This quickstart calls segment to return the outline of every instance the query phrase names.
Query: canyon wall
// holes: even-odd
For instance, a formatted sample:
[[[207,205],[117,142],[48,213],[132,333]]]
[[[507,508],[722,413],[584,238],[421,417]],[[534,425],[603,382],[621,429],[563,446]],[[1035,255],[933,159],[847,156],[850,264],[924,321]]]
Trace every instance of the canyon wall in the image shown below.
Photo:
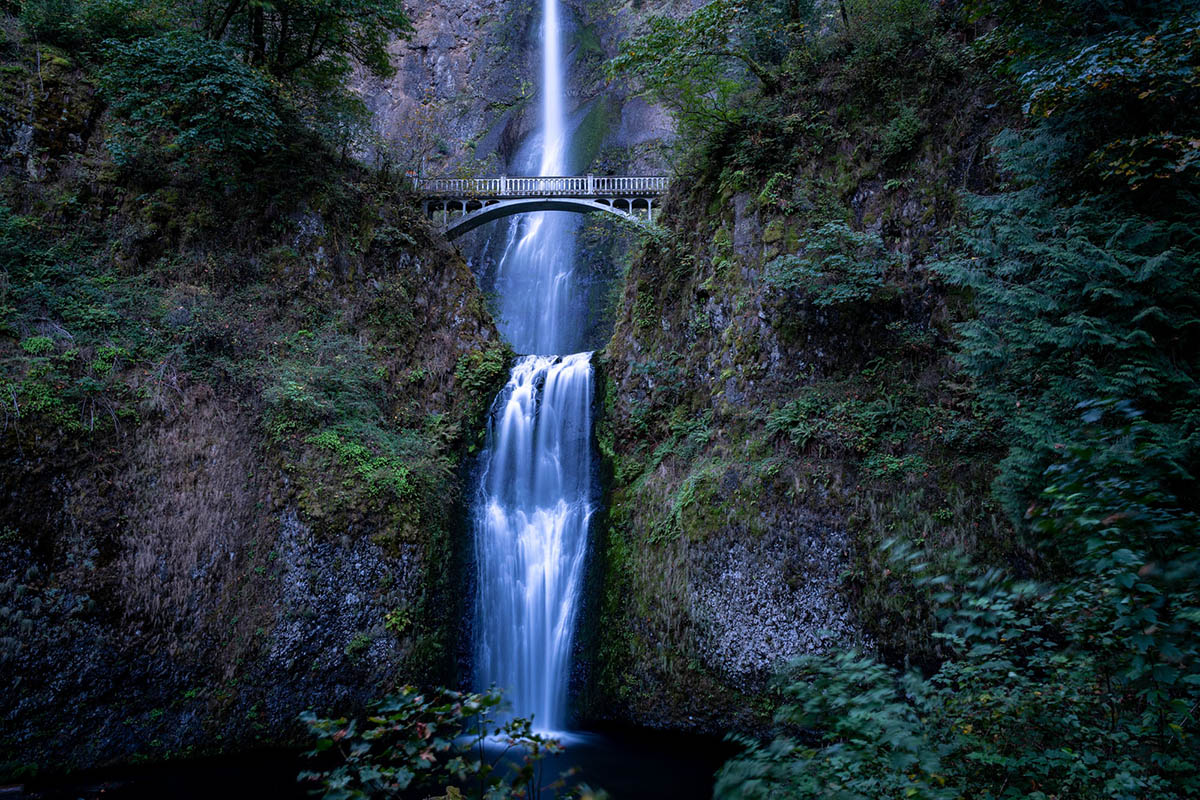
[[[0,432],[0,671],[7,687],[0,702],[0,772],[11,774],[173,758],[303,741],[299,712],[351,710],[401,682],[453,683],[463,607],[457,558],[464,508],[460,470],[480,438],[487,406],[509,363],[467,264],[388,183],[351,164],[335,165],[304,144],[255,166],[249,183],[224,192],[180,173],[123,173],[110,162],[102,143],[110,122],[84,69],[62,50],[14,46],[5,50],[0,120],[0,251],[5,279],[0,288],[3,421]]]

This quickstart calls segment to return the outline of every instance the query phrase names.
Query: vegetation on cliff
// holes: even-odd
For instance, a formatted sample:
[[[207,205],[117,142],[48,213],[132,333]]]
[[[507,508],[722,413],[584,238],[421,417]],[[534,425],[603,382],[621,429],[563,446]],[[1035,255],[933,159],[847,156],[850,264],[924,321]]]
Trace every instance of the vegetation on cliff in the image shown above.
[[[647,392],[626,374],[621,387],[642,413],[618,394],[614,446],[617,468],[615,547],[662,560],[621,516],[640,520],[647,490],[681,454],[672,431],[710,402],[716,411],[673,474],[729,474],[713,441],[751,442],[776,432],[774,472],[812,470],[840,438],[858,498],[890,485],[852,532],[870,575],[848,575],[860,621],[893,665],[926,651],[921,671],[903,672],[857,654],[814,653],[796,662],[780,684],[779,739],[749,749],[723,771],[717,794],[733,797],[1180,797],[1197,792],[1197,516],[1197,224],[1199,63],[1196,12],[1186,3],[978,3],[936,8],[921,2],[848,2],[824,19],[805,4],[715,2],[684,21],[663,21],[627,47],[616,67],[634,70],[694,133],[681,155],[691,197],[679,197],[673,233],[635,265],[613,355],[620,361],[670,355],[679,368],[676,394],[660,368]],[[755,402],[768,386],[780,405],[757,422],[688,378],[703,368],[675,328],[699,317],[676,299],[736,294],[754,303],[774,292],[779,313],[766,316],[776,341],[805,351],[808,369],[776,361],[789,375],[756,374]],[[862,393],[821,368],[820,347],[847,328],[859,339],[836,354],[840,370],[864,347],[891,401],[875,419],[853,410]],[[986,521],[970,504],[925,510],[913,496],[977,492],[968,476],[999,455],[991,498],[1007,519],[989,543],[974,525]],[[704,478],[677,481],[678,537],[712,537],[703,510],[727,495],[712,481],[708,502],[694,503]],[[741,192],[767,222],[740,252],[735,242],[748,214],[703,199],[735,200]],[[931,226],[912,225],[906,201],[921,195]],[[930,369],[941,373],[942,390],[919,390]],[[903,623],[907,642],[888,631]],[[629,602],[613,596],[611,614]],[[712,349],[712,333],[694,340]],[[987,168],[980,143],[990,138]]]
[[[312,703],[357,704],[393,680],[449,680],[458,630],[452,533],[458,523],[459,465],[480,436],[484,411],[509,358],[462,258],[434,234],[390,176],[344,159],[359,123],[339,82],[353,63],[387,69],[381,46],[404,27],[397,3],[224,4],[225,33],[210,31],[187,5],[104,2],[28,2],[2,21],[6,34],[0,54],[0,393],[3,409],[0,529],[0,660],[18,685],[3,702],[2,771],[176,755],[298,735],[297,714]]]
[[[788,47],[755,47],[761,66],[776,73],[770,88],[745,73],[718,114],[684,122],[698,126],[678,152],[679,190],[667,202],[671,230],[653,239],[627,276],[617,330],[606,353],[611,403],[603,444],[613,455],[615,474],[606,554],[611,577],[603,614],[621,622],[604,625],[601,685],[650,719],[665,708],[672,721],[734,717],[751,726],[770,712],[759,699],[773,664],[783,655],[822,649],[865,637],[891,662],[934,665],[941,656],[925,591],[890,566],[881,544],[897,535],[944,554],[961,547],[1000,562],[1022,558],[985,487],[1001,444],[963,377],[951,368],[951,326],[962,303],[938,288],[929,268],[942,230],[961,215],[958,191],[989,180],[976,151],[1003,120],[1004,107],[962,36],[924,4],[862,6],[853,34],[801,35]],[[657,60],[635,39],[618,65],[664,72],[658,93],[671,89],[669,60]],[[704,27],[721,42],[690,45],[717,69],[740,64],[722,55],[736,29]]]
[[[711,0],[689,16],[654,18],[609,66],[675,112],[681,131],[669,212],[626,273],[604,362],[600,448],[612,469],[588,713],[671,727],[776,729],[770,744],[753,738],[719,776],[719,797],[1176,798],[1200,793],[1196,708],[1200,705],[1200,241],[1200,17],[1188,2],[839,0]],[[402,6],[385,0],[160,3],[123,0],[32,0],[3,5],[0,63],[0,517],[0,665],[16,686],[0,703],[0,772],[160,758],[295,735],[297,711],[314,703],[351,709],[385,686],[451,677],[460,605],[452,548],[463,458],[478,445],[484,411],[509,362],[466,264],[432,232],[388,174],[350,161],[367,140],[365,110],[343,84],[356,65],[386,75],[388,40],[409,30]],[[361,734],[342,719],[306,718],[324,747],[345,746],[344,762],[314,776],[328,789],[387,793],[435,764],[422,748],[435,726],[463,730],[463,701],[405,691],[384,701]],[[780,654],[805,654],[772,679]]]

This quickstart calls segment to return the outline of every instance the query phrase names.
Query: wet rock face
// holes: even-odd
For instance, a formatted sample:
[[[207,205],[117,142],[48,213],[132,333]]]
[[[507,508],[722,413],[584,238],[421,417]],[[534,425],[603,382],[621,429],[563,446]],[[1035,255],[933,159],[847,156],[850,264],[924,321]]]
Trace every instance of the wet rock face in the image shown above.
[[[125,626],[109,617],[103,601],[61,573],[7,569],[0,573],[0,599],[7,636],[0,639],[0,662],[16,687],[0,703],[0,730],[5,731],[2,753],[8,769],[27,759],[48,767],[88,767],[135,758],[155,759],[301,739],[298,713],[309,708],[328,710],[360,707],[403,661],[410,643],[383,630],[388,611],[419,595],[420,563],[410,556],[390,557],[368,541],[320,542],[291,514],[285,514],[277,531],[263,531],[262,552],[278,554],[217,586],[229,595],[199,611],[178,644],[164,643],[160,619],[125,616]],[[236,567],[247,567],[249,543],[241,540],[229,555]],[[32,553],[4,549],[6,565],[35,563]]]
[[[804,514],[802,509],[785,509],[785,513],[795,519],[777,520],[760,537],[731,531],[729,538],[698,543],[690,554],[692,570],[691,603],[697,630],[697,648],[707,668],[743,685],[762,685],[774,670],[791,659],[804,654],[820,652],[854,638],[850,609],[838,590],[839,573],[848,559],[846,534]]]
[[[130,463],[101,487],[88,471],[58,477],[22,494],[24,505],[45,518],[48,535],[33,550],[11,529],[0,526],[0,672],[13,689],[0,695],[0,775],[31,761],[45,769],[86,768],[138,758],[154,760],[304,740],[297,715],[309,708],[338,713],[362,706],[395,680],[416,680],[414,619],[432,584],[419,545],[403,545],[390,551],[363,536],[318,537],[286,502],[273,512],[275,488],[254,447],[255,425],[234,406],[194,387],[185,389],[186,400],[160,426],[142,430]]]
[[[397,555],[389,556],[381,547],[366,539],[321,540],[291,511],[283,513],[276,548],[280,564],[280,594],[276,602],[275,622],[266,667],[287,674],[336,670],[349,653],[358,665],[382,676],[392,672],[405,656],[404,640],[390,635],[389,629],[398,629],[409,610],[410,598],[419,598],[425,578],[417,546],[405,544]]]
[[[394,41],[390,48],[396,75],[382,80],[363,73],[356,76],[352,86],[371,110],[374,127],[398,167],[428,175],[449,173],[462,166],[497,174],[508,168],[519,144],[538,127],[540,0],[433,0],[412,8],[414,32],[409,39]],[[581,113],[600,98],[614,109],[611,118],[595,140],[589,168],[599,172],[659,173],[665,169],[664,146],[673,136],[674,124],[665,110],[632,95],[631,88],[604,76],[602,65],[617,54],[620,43],[638,31],[649,14],[684,15],[700,5],[700,0],[648,2],[616,9],[600,4],[563,0],[569,110]]]
[[[396,75],[383,80],[364,74],[357,75],[353,85],[371,111],[375,128],[402,168],[428,175],[449,172],[453,166],[493,153],[506,156],[529,130],[524,111],[534,91],[529,75],[528,31],[536,16],[533,0],[437,0],[411,8],[414,30],[409,40],[396,40],[390,48]],[[474,146],[485,139],[485,146]]]

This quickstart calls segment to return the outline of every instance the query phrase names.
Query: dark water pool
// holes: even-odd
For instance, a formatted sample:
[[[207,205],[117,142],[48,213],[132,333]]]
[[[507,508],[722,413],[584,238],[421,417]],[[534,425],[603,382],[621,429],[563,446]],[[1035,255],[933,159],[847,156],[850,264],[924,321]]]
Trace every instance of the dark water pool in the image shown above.
[[[0,787],[0,800],[250,800],[298,800],[309,797],[304,788],[296,783],[296,774],[310,765],[293,752],[263,752],[240,756],[93,772],[64,779],[37,779],[18,787]],[[715,773],[735,749],[719,739],[642,730],[599,731],[564,734],[565,753],[547,760],[543,773],[547,782],[573,767],[577,770],[569,782],[604,789],[615,800],[646,800],[710,798]]]
[[[556,775],[573,767],[578,770],[571,783],[585,783],[594,788],[604,789],[615,800],[661,800],[665,798],[711,798],[715,773],[737,749],[719,739],[642,730],[573,733],[562,737],[566,752],[548,761],[546,774]]]

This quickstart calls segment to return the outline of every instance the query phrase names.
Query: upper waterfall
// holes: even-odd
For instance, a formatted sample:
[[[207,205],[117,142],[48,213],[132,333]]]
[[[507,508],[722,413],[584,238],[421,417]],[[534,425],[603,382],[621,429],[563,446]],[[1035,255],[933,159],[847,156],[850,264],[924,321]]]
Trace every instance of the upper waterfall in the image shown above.
[[[504,250],[498,264],[495,287],[499,300],[499,328],[518,352],[533,354],[559,354],[579,351],[583,345],[583,331],[577,320],[575,276],[575,241],[579,223],[576,216],[565,212],[541,212],[526,215],[510,226]],[[536,168],[541,176],[562,176],[568,169],[569,137],[564,86],[566,69],[562,51],[562,30],[558,0],[544,0],[542,29],[542,129],[519,150],[514,167],[526,174]]]
[[[545,176],[563,175],[566,170],[566,144],[567,130],[565,110],[565,97],[563,87],[564,68],[561,49],[561,30],[557,0],[544,0],[543,35],[542,116],[542,153],[540,175]]]

